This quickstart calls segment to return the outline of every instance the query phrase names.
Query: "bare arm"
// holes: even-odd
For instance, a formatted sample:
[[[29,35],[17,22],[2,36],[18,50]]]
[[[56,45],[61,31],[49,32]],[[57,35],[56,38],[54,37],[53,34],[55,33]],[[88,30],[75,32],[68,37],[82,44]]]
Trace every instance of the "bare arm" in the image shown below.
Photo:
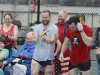
[[[13,31],[14,36],[12,37],[7,35],[7,34],[4,33],[2,34],[3,37],[7,37],[7,39],[11,40],[11,41],[16,41],[18,36],[18,27],[16,25],[14,26],[14,31]],[[8,37],[7,36],[8,36]]]
[[[48,39],[44,38],[44,36],[41,37],[41,41],[44,41],[49,44],[54,44],[55,40],[56,42],[57,36],[58,35],[54,34],[51,36],[51,39]]]
[[[81,32],[81,35],[84,42],[87,46],[90,46],[92,43],[92,38],[87,36],[85,33],[86,32]]]
[[[92,43],[92,38],[87,36],[85,32],[83,31],[84,32],[80,32],[84,43],[88,46],[90,46]],[[83,30],[83,26],[80,22],[79,24],[78,22],[77,27],[79,31],[82,30]]]
[[[67,49],[70,42],[70,39],[66,37],[63,44],[61,49],[61,53],[64,54],[64,53]]]
[[[8,36],[8,39],[12,41],[16,41],[18,37],[18,28],[15,24],[14,29],[14,33],[13,31],[14,35],[13,37]]]
[[[61,47],[61,43],[58,39],[56,42],[57,43],[57,47],[56,51],[54,55],[55,57],[57,55]]]
[[[67,49],[70,42],[70,39],[66,37],[63,44],[61,49],[61,53],[59,59],[62,63],[63,61],[63,57],[64,59],[63,55],[64,53]]]
[[[0,57],[0,61],[4,59],[4,58],[1,54]]]
[[[36,44],[38,39],[38,35],[37,34],[33,34],[33,43]]]

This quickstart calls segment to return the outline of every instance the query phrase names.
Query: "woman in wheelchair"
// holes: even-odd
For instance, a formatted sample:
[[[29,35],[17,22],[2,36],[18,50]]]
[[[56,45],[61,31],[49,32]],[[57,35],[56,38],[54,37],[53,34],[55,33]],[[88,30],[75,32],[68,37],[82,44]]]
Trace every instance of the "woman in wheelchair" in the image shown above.
[[[25,56],[26,58],[32,58],[34,52],[34,49],[35,49],[35,44],[33,44],[33,34],[32,34],[33,32],[30,32],[26,35],[25,40],[26,41],[25,44],[19,50],[16,54],[13,55],[18,57],[18,56],[22,56],[22,55]],[[21,69],[19,70],[19,69],[22,66],[22,64],[19,65],[20,66],[19,68],[14,68],[14,67],[16,64],[15,65],[13,65],[13,72],[15,72],[15,73],[13,73],[13,75],[20,75],[21,74],[22,75],[20,72],[21,70],[24,72],[25,71],[25,68],[24,69]],[[17,58],[11,57],[9,59],[3,62],[3,65],[7,65],[9,62],[11,62]],[[4,69],[4,75],[10,75],[10,72],[9,72],[9,66],[5,67],[5,69]],[[23,75],[30,75],[31,74],[31,69],[30,70],[26,69],[26,72]],[[31,60],[29,60],[27,59],[27,60],[24,60],[26,64],[29,64],[31,66]],[[40,70],[43,70],[43,68],[40,69]],[[17,63],[18,66],[18,63]],[[14,69],[16,69],[14,70]],[[25,65],[24,65],[25,66]],[[19,70],[19,71],[18,70]],[[18,71],[18,72],[17,71]],[[17,72],[17,73],[16,72]],[[26,73],[26,74],[25,74]]]
[[[2,67],[3,61],[4,61],[8,58],[9,54],[9,50],[4,48],[5,44],[6,46],[6,42],[5,38],[1,37],[0,38],[0,69],[1,67],[0,71],[0,75],[4,75],[4,73],[2,69]]]

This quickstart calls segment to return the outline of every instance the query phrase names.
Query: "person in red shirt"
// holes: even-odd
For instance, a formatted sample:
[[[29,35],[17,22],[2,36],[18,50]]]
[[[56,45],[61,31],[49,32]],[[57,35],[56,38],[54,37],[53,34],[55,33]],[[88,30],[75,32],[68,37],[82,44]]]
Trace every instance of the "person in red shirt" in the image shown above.
[[[75,16],[79,18],[81,24],[84,24],[85,22],[85,15],[81,13],[79,13]]]
[[[17,45],[17,41],[16,43],[18,36],[18,27],[16,25],[12,24],[13,17],[12,16],[10,13],[8,13],[4,15],[4,22],[6,22],[2,25],[0,25],[0,36],[4,37],[6,40],[6,45],[12,45],[12,50],[9,50],[9,57],[13,56],[17,51],[16,47]]]
[[[59,36],[58,38],[60,41],[62,45],[64,41],[65,36],[66,38],[66,33],[69,26],[68,21],[66,21],[67,19],[67,15],[66,11],[62,10],[58,13],[58,23],[55,24],[58,26],[58,32]],[[55,75],[61,75],[59,74],[64,75],[69,75],[68,69],[70,57],[70,54],[68,48],[67,50],[64,54],[64,58],[65,56],[64,61],[65,62],[60,62],[58,59],[60,52],[60,50],[57,56],[55,56]],[[55,52],[57,47],[57,46],[55,43]]]
[[[69,26],[71,27],[68,28],[66,37],[62,46],[61,53],[59,58],[62,63],[63,61],[63,57],[64,59],[63,55],[66,50],[68,47],[70,40],[71,42],[71,47],[72,49],[70,58],[69,67],[69,74],[72,75],[78,75],[78,71],[80,70],[82,71],[82,75],[90,75],[90,69],[91,65],[90,56],[90,47],[92,43],[92,39],[93,33],[92,29],[87,25],[79,23],[81,21],[76,17],[71,17],[68,22],[69,22]]]
[[[85,15],[81,13],[79,13],[75,16],[79,18],[81,24],[85,24]],[[80,71],[80,75],[82,75],[81,69]]]

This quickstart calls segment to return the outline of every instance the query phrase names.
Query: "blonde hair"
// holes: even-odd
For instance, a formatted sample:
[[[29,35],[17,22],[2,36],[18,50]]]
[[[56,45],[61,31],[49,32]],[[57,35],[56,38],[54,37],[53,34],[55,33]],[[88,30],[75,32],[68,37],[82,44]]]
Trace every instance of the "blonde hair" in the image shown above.
[[[26,38],[29,37],[33,37],[33,31],[32,33],[31,31],[27,33],[25,38],[25,42],[26,42]]]

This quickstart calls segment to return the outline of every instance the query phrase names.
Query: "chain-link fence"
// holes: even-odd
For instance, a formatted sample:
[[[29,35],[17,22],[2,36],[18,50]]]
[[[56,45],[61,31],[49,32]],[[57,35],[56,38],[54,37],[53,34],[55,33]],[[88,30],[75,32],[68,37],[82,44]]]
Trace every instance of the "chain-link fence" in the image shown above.
[[[68,13],[67,20],[72,16],[74,16],[78,13],[82,13],[85,14],[85,24],[86,24],[93,28],[94,30],[97,27],[99,27],[99,18],[98,14],[100,13],[100,0],[36,0],[36,11],[33,13],[30,12],[30,5],[31,0],[0,0],[0,24],[1,24],[5,23],[3,21],[3,17],[5,13],[11,13],[13,16],[13,20],[17,20],[18,23],[18,21],[20,22],[19,27],[19,36],[25,37],[26,33],[27,33],[30,26],[35,25],[33,24],[37,22],[38,3],[39,4],[38,2],[40,1],[40,13],[39,17],[40,15],[39,21],[41,21],[41,12],[46,9],[50,10],[51,12],[52,17],[51,20],[52,23],[57,23],[58,12],[61,10],[65,10]],[[97,64],[95,55],[91,52],[91,58],[92,62],[91,67],[91,75],[97,75]],[[20,42],[22,40],[24,44],[24,40],[20,38],[19,39]],[[17,46],[19,47],[18,50],[20,47],[19,45],[22,45],[22,43]],[[22,34],[24,35],[21,35]]]

